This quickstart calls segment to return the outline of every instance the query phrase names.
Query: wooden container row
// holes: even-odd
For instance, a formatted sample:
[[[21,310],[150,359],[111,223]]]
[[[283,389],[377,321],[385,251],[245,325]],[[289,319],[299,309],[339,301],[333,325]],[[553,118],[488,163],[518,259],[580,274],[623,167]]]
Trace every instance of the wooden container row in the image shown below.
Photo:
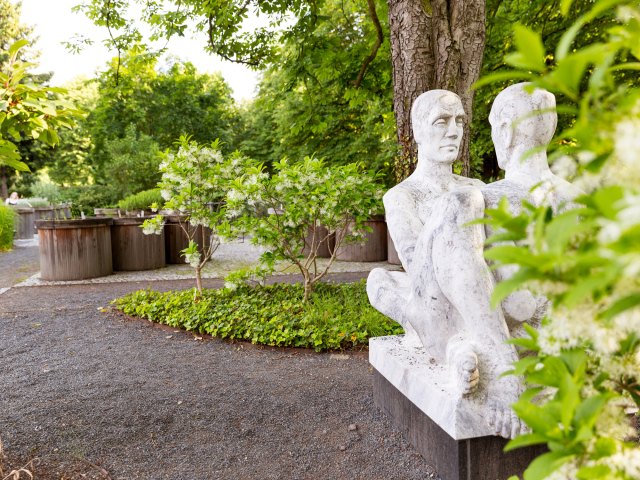
[[[180,251],[188,246],[188,236],[183,230],[177,217],[173,216],[166,219],[165,227],[160,235],[144,235],[141,226],[145,217],[113,218],[97,218],[93,217],[79,220],[40,220],[36,222],[39,234],[41,276],[42,280],[79,280],[109,275],[116,271],[135,271],[156,269],[172,263],[184,263]],[[210,231],[205,233],[206,242],[210,241]],[[202,240],[198,244],[202,247]]]

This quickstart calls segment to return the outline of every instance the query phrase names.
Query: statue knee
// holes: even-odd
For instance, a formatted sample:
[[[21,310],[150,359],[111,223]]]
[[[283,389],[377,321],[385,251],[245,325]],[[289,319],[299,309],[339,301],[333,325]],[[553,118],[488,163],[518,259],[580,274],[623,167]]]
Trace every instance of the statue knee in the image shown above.
[[[476,188],[462,188],[451,193],[449,200],[450,200],[449,207],[457,214],[458,218],[466,222],[472,220],[483,217],[484,215],[485,204],[482,192]]]

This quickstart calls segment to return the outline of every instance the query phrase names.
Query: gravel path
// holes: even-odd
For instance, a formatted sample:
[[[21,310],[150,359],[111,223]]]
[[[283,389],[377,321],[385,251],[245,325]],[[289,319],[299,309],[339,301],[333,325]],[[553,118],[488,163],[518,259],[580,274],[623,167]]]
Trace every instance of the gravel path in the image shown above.
[[[191,280],[11,288],[0,296],[0,433],[8,460],[14,467],[33,458],[37,479],[333,479],[415,479],[436,478],[432,470],[372,402],[371,370],[365,353],[319,354],[305,350],[263,348],[194,335],[123,316],[107,308],[112,298],[148,285],[161,290],[192,287]],[[341,273],[333,277],[341,282],[367,273]],[[4,253],[0,258],[3,282],[7,279]],[[219,286],[220,280],[207,280],[208,286]]]

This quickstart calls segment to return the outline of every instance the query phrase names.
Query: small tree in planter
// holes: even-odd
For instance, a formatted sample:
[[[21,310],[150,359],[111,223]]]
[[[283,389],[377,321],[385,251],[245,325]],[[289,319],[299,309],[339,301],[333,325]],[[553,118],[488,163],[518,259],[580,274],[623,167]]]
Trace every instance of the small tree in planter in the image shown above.
[[[186,137],[181,137],[177,143],[178,147],[177,153],[165,152],[160,167],[162,179],[159,185],[162,197],[166,200],[164,207],[179,214],[179,224],[189,239],[189,246],[182,251],[186,261],[195,269],[197,294],[202,293],[202,269],[220,245],[218,231],[223,230],[227,236],[232,236],[234,231],[227,220],[226,207],[219,205],[213,209],[211,203],[222,198],[231,182],[248,161],[237,153],[225,160],[220,151],[220,143],[218,139],[209,146],[201,146]],[[143,225],[144,232],[148,234],[159,233],[163,227],[164,219],[160,214],[152,219],[145,221]],[[196,235],[200,235],[202,249],[198,248]]]
[[[357,164],[327,168],[321,160],[307,157],[302,163],[292,164],[285,159],[274,165],[274,175],[268,175],[262,166],[250,168],[243,177],[235,181],[226,196],[227,214],[234,218],[237,225],[252,236],[252,241],[266,248],[260,259],[260,264],[256,271],[263,274],[274,271],[276,261],[289,261],[299,269],[303,277],[306,301],[312,293],[314,284],[326,275],[335,260],[336,251],[341,244],[358,241],[366,230],[364,222],[381,209],[382,192],[374,177],[361,172],[361,167]],[[331,233],[335,233],[336,244],[330,251],[330,258],[323,268],[317,263],[318,249]],[[326,227],[330,233],[320,234],[320,226]]]

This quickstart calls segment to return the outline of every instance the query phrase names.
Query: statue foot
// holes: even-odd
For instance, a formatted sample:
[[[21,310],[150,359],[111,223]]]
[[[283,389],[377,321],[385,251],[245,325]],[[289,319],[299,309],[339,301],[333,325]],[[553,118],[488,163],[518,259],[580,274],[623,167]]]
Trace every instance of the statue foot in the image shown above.
[[[504,404],[501,402],[492,402],[489,406],[489,416],[487,420],[495,435],[508,439],[512,439],[521,434],[527,433],[528,429],[522,420],[516,415],[508,404]]]
[[[478,388],[480,377],[478,366],[478,358],[471,346],[465,343],[459,343],[455,344],[450,344],[447,350],[447,358],[449,367],[455,378],[459,386],[463,396],[467,396],[473,394]]]
[[[493,385],[489,387],[489,415],[487,419],[488,424],[493,430],[495,435],[510,439],[515,437],[528,431],[526,424],[518,417],[510,406],[517,401],[523,390],[523,386],[521,380],[513,376],[506,376],[495,379]]]

